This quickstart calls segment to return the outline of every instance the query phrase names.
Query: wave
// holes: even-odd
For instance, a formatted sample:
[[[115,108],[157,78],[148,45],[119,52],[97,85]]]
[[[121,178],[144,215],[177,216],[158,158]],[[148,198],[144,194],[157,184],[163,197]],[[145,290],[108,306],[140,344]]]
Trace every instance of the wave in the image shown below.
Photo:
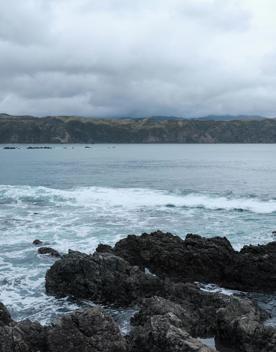
[[[224,196],[202,193],[183,193],[141,188],[119,188],[97,187],[80,187],[72,189],[56,189],[44,187],[20,186],[0,186],[0,206],[5,204],[27,206],[33,205],[44,206],[68,206],[90,208],[108,208],[132,210],[147,208],[158,208],[162,207],[173,208],[201,208],[209,210],[234,211],[247,211],[260,214],[268,214],[276,212],[276,199],[270,199],[266,200],[251,196],[237,197],[233,195]]]

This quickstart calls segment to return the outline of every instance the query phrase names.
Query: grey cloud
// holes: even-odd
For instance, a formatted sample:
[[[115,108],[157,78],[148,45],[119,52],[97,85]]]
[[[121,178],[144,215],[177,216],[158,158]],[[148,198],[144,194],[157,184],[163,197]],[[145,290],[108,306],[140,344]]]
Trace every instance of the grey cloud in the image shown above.
[[[12,0],[0,2],[0,110],[7,113],[44,115],[55,114],[73,114],[93,116],[141,116],[166,114],[184,116],[193,116],[214,113],[260,114],[275,115],[276,102],[275,95],[276,88],[275,75],[271,74],[276,50],[273,35],[264,37],[262,26],[256,19],[248,1],[222,0],[143,0],[136,2],[124,0],[58,0],[27,0],[21,3]],[[276,25],[270,31],[276,31]]]

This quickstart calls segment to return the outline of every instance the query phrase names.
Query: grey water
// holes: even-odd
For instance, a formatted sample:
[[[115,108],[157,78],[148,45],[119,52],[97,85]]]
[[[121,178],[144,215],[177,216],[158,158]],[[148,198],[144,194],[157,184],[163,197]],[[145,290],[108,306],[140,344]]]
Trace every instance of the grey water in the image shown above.
[[[275,239],[272,232],[276,230],[276,145],[239,144],[231,145],[175,145],[171,144],[153,145],[115,145],[104,144],[87,147],[83,145],[51,145],[52,149],[27,149],[27,145],[18,145],[16,150],[4,150],[5,145],[0,146],[0,301],[7,305],[15,319],[30,319],[48,323],[58,315],[89,303],[85,302],[76,302],[45,296],[44,279],[46,271],[53,263],[53,259],[39,255],[32,242],[36,237],[65,254],[69,248],[90,253],[94,251],[99,242],[112,244],[129,234],[138,234],[158,229],[171,232],[185,238],[187,233],[196,233],[206,236],[226,236],[237,250],[247,244],[263,244]],[[275,296],[265,297],[266,308],[276,314]]]

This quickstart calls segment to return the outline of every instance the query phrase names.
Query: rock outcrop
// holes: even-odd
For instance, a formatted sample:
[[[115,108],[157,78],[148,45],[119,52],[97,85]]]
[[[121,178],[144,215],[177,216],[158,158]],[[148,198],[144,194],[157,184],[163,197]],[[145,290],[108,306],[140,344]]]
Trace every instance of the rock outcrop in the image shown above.
[[[27,320],[18,323],[11,320],[0,322],[0,352],[81,352],[127,352],[127,344],[125,339],[121,334],[118,327],[110,317],[105,315],[101,310],[94,308],[82,311],[77,311],[71,314],[63,316],[55,325],[47,327],[42,326],[38,323]]]
[[[171,234],[159,231],[149,234],[143,234],[140,236],[131,235],[117,243],[113,249],[113,253],[127,260],[130,264],[139,266],[142,269],[148,268],[151,272],[161,277],[168,277],[172,280],[184,282],[191,282],[198,281],[208,283],[215,283],[223,287],[228,288],[245,291],[276,292],[276,241],[262,246],[253,246],[245,247],[239,252],[235,251],[228,240],[220,237],[206,238],[196,235],[187,235],[185,240]],[[104,250],[104,247],[99,247],[98,251]]]
[[[5,306],[0,304],[0,352],[59,352],[63,351],[74,352],[80,351],[89,352],[207,352],[214,351],[205,345],[199,337],[204,338],[214,337],[220,344],[230,346],[234,351],[245,352],[276,352],[276,328],[266,326],[264,322],[269,316],[243,294],[231,296],[203,291],[194,281],[215,282],[231,288],[265,291],[273,291],[275,287],[275,260],[276,242],[261,246],[246,246],[239,252],[235,251],[227,239],[217,237],[208,239],[195,235],[188,235],[185,240],[159,231],[151,234],[144,234],[140,237],[130,236],[118,242],[114,248],[106,245],[100,245],[95,253],[90,255],[74,251],[70,251],[55,262],[46,274],[46,293],[61,297],[68,296],[116,306],[124,307],[136,305],[140,309],[131,320],[132,329],[127,337],[121,336],[119,329],[112,319],[96,308],[76,312],[62,317],[54,325],[46,327],[31,321],[13,322]]]
[[[263,312],[258,309],[252,301],[245,299],[231,298],[229,304],[217,311],[217,338],[239,351],[246,352],[276,352],[276,329],[272,327],[266,326],[263,324],[264,318]]]
[[[135,327],[131,333],[129,340],[130,342],[130,350],[133,352],[209,352],[216,351],[204,345],[199,339],[194,338],[186,331],[182,321],[172,312],[169,312],[164,314],[151,316],[143,325]]]
[[[69,251],[69,254],[63,256],[61,260],[56,261],[54,265],[49,269],[46,275],[46,290],[48,294],[52,294],[60,297],[68,295],[76,297],[89,299],[100,303],[113,304],[121,306],[127,306],[141,298],[145,297],[149,297],[161,290],[163,286],[160,279],[151,275],[147,275],[136,266],[131,266],[128,262],[121,258],[109,253],[97,253],[90,255],[74,251]]]

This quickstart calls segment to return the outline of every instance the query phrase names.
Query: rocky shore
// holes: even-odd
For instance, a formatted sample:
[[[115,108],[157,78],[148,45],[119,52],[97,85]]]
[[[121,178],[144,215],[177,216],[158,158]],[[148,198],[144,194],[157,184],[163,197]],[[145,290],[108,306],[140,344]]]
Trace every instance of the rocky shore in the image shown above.
[[[171,234],[158,231],[153,233],[136,236],[132,235],[118,242],[113,248],[104,244],[99,245],[95,253],[89,254],[72,251],[58,258],[46,274],[45,286],[47,294],[62,297],[68,296],[77,299],[84,299],[110,307],[137,307],[137,312],[131,320],[131,329],[127,336],[123,336],[115,322],[100,308],[93,308],[74,312],[64,316],[50,326],[43,326],[36,322],[26,321],[17,322],[13,321],[4,305],[0,304],[0,352],[57,352],[61,351],[76,352],[121,352],[209,352],[213,351],[252,352],[276,352],[276,328],[266,325],[269,314],[263,310],[252,300],[246,297],[246,292],[276,292],[276,242],[260,246],[247,246],[237,253],[227,239],[217,237],[209,239],[194,235],[187,235],[185,240]],[[243,294],[228,295],[203,291],[198,283],[214,283],[223,287],[243,291]],[[204,338],[215,338],[217,350],[206,345]]]

